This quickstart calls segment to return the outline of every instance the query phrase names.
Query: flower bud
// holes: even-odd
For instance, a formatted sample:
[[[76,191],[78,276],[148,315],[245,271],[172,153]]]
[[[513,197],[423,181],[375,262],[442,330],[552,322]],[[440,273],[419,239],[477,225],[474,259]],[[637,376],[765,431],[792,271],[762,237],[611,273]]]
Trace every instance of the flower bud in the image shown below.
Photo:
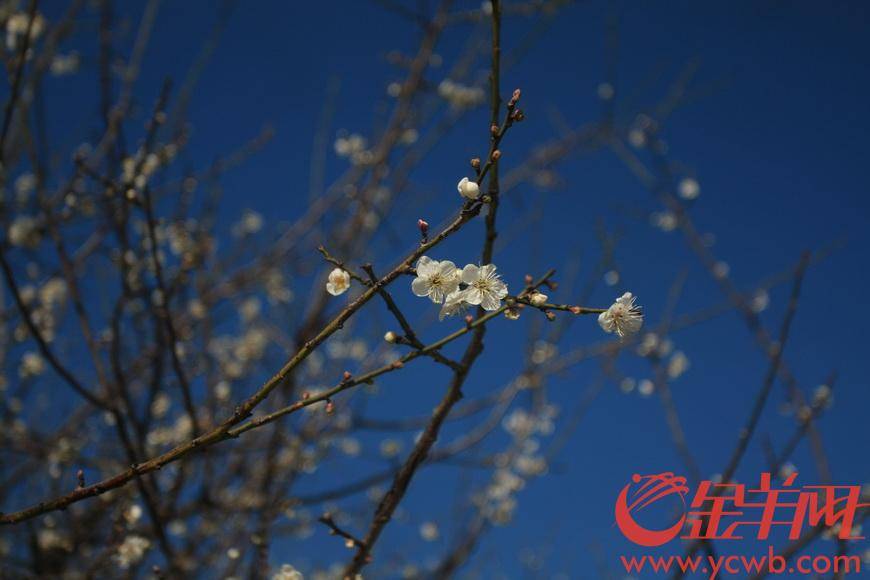
[[[394,344],[398,341],[398,337],[395,332],[391,331],[388,331],[384,336],[384,340],[389,343]]]
[[[530,297],[530,303],[535,306],[541,306],[545,304],[548,300],[548,296],[540,292],[535,291]]]
[[[480,195],[480,189],[478,184],[474,181],[470,180],[465,176],[457,185],[457,189],[461,196],[470,200],[476,200]]]

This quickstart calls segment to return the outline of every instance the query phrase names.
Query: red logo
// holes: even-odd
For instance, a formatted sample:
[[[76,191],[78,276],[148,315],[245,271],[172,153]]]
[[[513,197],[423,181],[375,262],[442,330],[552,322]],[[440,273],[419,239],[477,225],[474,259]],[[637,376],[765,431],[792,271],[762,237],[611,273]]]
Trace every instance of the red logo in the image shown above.
[[[617,525],[625,537],[636,544],[649,547],[662,545],[674,539],[680,532],[683,527],[686,517],[685,510],[685,497],[689,490],[687,486],[685,477],[675,476],[672,472],[650,475],[644,475],[634,474],[632,478],[633,484],[641,484],[629,495],[632,484],[626,485],[619,494],[615,507],[615,516]],[[640,510],[663,498],[678,493],[683,506],[683,513],[677,522],[672,526],[663,530],[649,530],[637,523],[631,514]]]
[[[632,482],[622,489],[617,499],[614,512],[617,525],[625,537],[636,544],[648,547],[660,546],[679,536],[684,539],[738,540],[753,536],[759,540],[767,540],[774,528],[786,529],[790,540],[798,539],[806,525],[815,526],[822,524],[832,529],[840,540],[864,539],[856,529],[856,535],[852,534],[858,510],[870,506],[859,485],[810,485],[796,488],[797,473],[792,473],[781,482],[781,487],[776,487],[770,473],[761,473],[758,485],[749,485],[733,482],[700,481],[688,507],[685,499],[689,491],[685,477],[676,476],[671,471],[658,474],[632,476]],[[682,508],[678,522],[665,529],[649,529],[638,523],[633,514],[673,494],[678,494]]]

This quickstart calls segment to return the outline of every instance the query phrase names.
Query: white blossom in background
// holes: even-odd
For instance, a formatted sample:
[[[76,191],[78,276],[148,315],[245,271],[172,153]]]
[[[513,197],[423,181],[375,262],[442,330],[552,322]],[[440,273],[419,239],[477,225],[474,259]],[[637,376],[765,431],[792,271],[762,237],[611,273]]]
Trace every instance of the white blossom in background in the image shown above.
[[[599,315],[598,320],[599,324],[604,331],[608,333],[615,333],[621,338],[635,333],[639,331],[643,322],[643,316],[640,307],[635,304],[636,298],[630,292],[626,292],[620,297],[604,312]]]
[[[539,340],[535,342],[532,352],[531,359],[533,363],[540,365],[555,357],[558,353],[558,346],[552,343],[544,340]]]
[[[628,134],[628,140],[631,145],[636,148],[642,148],[646,143],[646,134],[644,130],[640,128],[635,127],[630,130]]]
[[[778,477],[782,479],[786,479],[796,472],[797,470],[796,466],[791,462],[785,462],[780,468],[778,473]]]
[[[41,355],[32,351],[28,351],[22,356],[19,368],[19,376],[22,378],[26,378],[38,376],[44,373],[46,366],[45,361]]]
[[[262,229],[264,222],[263,218],[261,214],[252,210],[245,210],[240,220],[233,226],[232,231],[233,235],[237,237],[243,237],[257,233]]]
[[[171,405],[171,399],[166,393],[160,392],[154,399],[151,405],[150,409],[153,415],[158,419],[164,417],[167,413]]]
[[[635,388],[636,384],[636,379],[629,377],[624,377],[620,382],[620,389],[622,392],[627,394],[632,392]]]
[[[34,16],[33,23],[30,24],[30,15],[26,12],[17,12],[9,17],[6,23],[6,46],[9,51],[13,51],[17,48],[19,40],[26,34],[30,25],[30,39],[32,42],[40,36],[45,28],[45,19],[42,15],[38,13]]]
[[[496,273],[496,265],[490,264],[478,266],[469,263],[462,271],[462,282],[468,285],[464,299],[469,304],[482,306],[484,310],[493,311],[498,309],[501,305],[501,300],[508,295],[507,286]]]
[[[459,110],[473,107],[483,102],[485,95],[484,90],[479,87],[469,87],[461,84],[450,79],[445,79],[438,85],[438,92],[439,96],[449,103],[452,108]]]
[[[73,52],[67,55],[58,54],[53,57],[50,67],[51,73],[56,76],[62,76],[72,74],[78,71],[80,63],[80,58],[78,53]]]
[[[26,215],[20,215],[10,224],[7,235],[10,245],[21,247],[34,248],[38,246],[40,241],[40,235],[37,222],[34,218]]]
[[[609,286],[614,286],[619,282],[620,278],[619,272],[616,270],[608,270],[604,275],[604,282]]]
[[[394,439],[386,439],[381,442],[379,447],[380,453],[383,457],[388,458],[392,458],[397,456],[401,452],[402,446],[400,442]]]
[[[530,436],[536,431],[536,423],[535,418],[523,409],[516,409],[509,415],[504,418],[502,422],[503,428],[515,438],[521,438]]]
[[[613,98],[615,91],[613,85],[607,82],[603,82],[598,85],[597,90],[597,94],[599,98],[604,101],[607,101]]]
[[[304,575],[289,564],[283,564],[276,573],[272,576],[272,580],[304,580]]]
[[[52,308],[61,304],[66,300],[67,292],[67,286],[65,281],[60,278],[51,278],[40,288],[39,292],[40,300],[45,307]]]
[[[144,556],[150,545],[150,541],[142,536],[134,535],[130,535],[125,538],[123,543],[118,547],[117,552],[114,556],[115,561],[122,569],[126,569],[140,561]]]
[[[386,90],[387,94],[391,97],[398,98],[401,94],[402,88],[402,84],[396,81],[389,83]]]
[[[651,223],[656,227],[665,232],[673,231],[677,226],[677,217],[673,212],[667,211],[655,212],[651,215]]]
[[[654,391],[654,383],[648,379],[644,379],[640,381],[638,387],[638,391],[641,396],[647,397],[651,395]]]
[[[668,363],[667,372],[669,378],[674,379],[678,378],[687,371],[690,365],[688,357],[681,351],[676,351],[671,357]]]
[[[716,278],[722,279],[728,276],[730,272],[730,267],[727,263],[723,261],[718,261],[715,265],[713,269],[713,273]]]
[[[334,141],[334,150],[339,157],[345,157],[350,158],[361,155],[366,150],[367,140],[361,135],[354,133],[349,135],[341,135]]]
[[[349,289],[351,279],[349,273],[340,268],[335,268],[330,272],[326,286],[326,289],[328,293],[334,296],[339,296]]]
[[[72,543],[66,535],[54,529],[48,528],[40,529],[37,535],[37,543],[40,549],[44,551],[61,550],[70,552],[73,548]]]
[[[470,180],[466,177],[464,177],[458,182],[457,189],[461,196],[470,200],[476,200],[480,195],[480,189],[478,184],[476,181]]]
[[[137,504],[132,504],[124,513],[124,518],[130,525],[134,524],[140,520],[142,516],[143,512],[142,508]]]
[[[696,179],[688,177],[681,179],[678,185],[678,193],[680,197],[686,200],[692,200],[697,198],[700,193],[700,186]]]
[[[815,388],[813,395],[813,404],[828,407],[832,405],[833,401],[832,390],[828,385],[822,384]]]
[[[198,298],[193,298],[195,299],[190,300],[187,307],[188,313],[191,317],[197,320],[201,320],[205,318],[207,314],[207,309],[204,303]]]
[[[754,313],[759,313],[763,311],[769,306],[770,298],[768,292],[764,290],[760,290],[753,295],[750,305]]]
[[[400,143],[406,145],[410,145],[416,143],[419,138],[419,133],[417,129],[411,128],[407,128],[402,134],[400,138]]]
[[[249,323],[258,317],[261,311],[261,301],[256,297],[249,297],[243,301],[239,307],[239,316],[244,322]]]
[[[419,297],[428,297],[435,303],[440,304],[444,302],[445,298],[458,288],[459,282],[458,270],[453,262],[447,260],[443,261],[432,260],[426,256],[420,256],[416,266],[417,277],[411,283],[412,292]]]
[[[35,189],[37,184],[36,176],[32,173],[28,172],[20,175],[14,182],[14,188],[17,202],[22,205],[26,203]]]
[[[440,534],[438,527],[434,522],[424,522],[420,527],[420,534],[423,539],[430,542],[438,539]]]

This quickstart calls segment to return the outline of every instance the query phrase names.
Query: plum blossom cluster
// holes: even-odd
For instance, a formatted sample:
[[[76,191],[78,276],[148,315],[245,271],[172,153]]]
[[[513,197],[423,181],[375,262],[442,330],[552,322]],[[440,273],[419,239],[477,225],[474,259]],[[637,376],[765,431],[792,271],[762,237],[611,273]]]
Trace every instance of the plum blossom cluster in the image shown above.
[[[450,260],[438,261],[423,255],[418,261],[416,267],[416,276],[411,285],[412,292],[418,297],[427,297],[434,303],[442,305],[438,320],[458,314],[469,306],[479,306],[488,311],[498,310],[501,306],[501,302],[508,294],[507,286],[496,272],[496,266],[492,264],[479,265],[469,264],[460,269]]]

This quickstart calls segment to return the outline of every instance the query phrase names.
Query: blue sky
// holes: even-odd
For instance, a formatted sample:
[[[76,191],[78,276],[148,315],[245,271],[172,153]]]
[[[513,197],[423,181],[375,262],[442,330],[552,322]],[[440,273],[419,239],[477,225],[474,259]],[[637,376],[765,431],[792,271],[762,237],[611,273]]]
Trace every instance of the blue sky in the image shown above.
[[[699,96],[675,112],[664,131],[672,157],[699,180],[703,192],[691,212],[700,230],[716,234],[715,253],[729,263],[734,280],[746,287],[797,262],[800,253],[844,239],[846,244],[809,272],[786,358],[806,390],[837,370],[836,405],[820,424],[836,482],[852,484],[870,480],[866,451],[870,438],[864,424],[870,401],[866,364],[870,311],[863,304],[870,244],[870,205],[868,201],[870,62],[867,4],[859,3],[765,2],[580,3],[565,10],[517,66],[504,72],[504,90],[521,87],[527,119],[505,140],[505,169],[538,142],[557,134],[550,120],[556,111],[573,127],[597,118],[602,108],[595,89],[605,77],[605,28],[610,13],[619,21],[618,94],[637,93],[640,108],[655,104],[686,64],[697,58]],[[267,124],[277,131],[267,148],[224,178],[226,222],[247,206],[278,222],[300,214],[307,202],[312,141],[330,82],[341,81],[330,136],[342,129],[367,133],[397,72],[383,60],[388,50],[412,50],[418,34],[412,25],[368,2],[289,2],[263,1],[236,5],[217,50],[197,85],[190,114],[193,131],[189,156],[201,165],[255,136]],[[531,482],[521,494],[515,525],[491,532],[474,560],[486,577],[498,571],[519,578],[524,548],[544,550],[543,576],[594,570],[593,543],[598,545],[608,566],[616,573],[616,556],[629,548],[612,525],[612,500],[633,472],[680,471],[657,398],[626,396],[609,384],[552,468],[551,476]],[[676,233],[662,233],[621,209],[656,210],[655,202],[608,151],[570,158],[558,167],[565,186],[542,197],[530,187],[521,187],[501,217],[508,222],[539,206],[544,215],[542,225],[510,245],[495,260],[509,281],[580,255],[584,273],[597,255],[593,227],[599,217],[624,233],[616,255],[622,278],[619,288],[598,288],[592,305],[606,305],[624,288],[637,294],[654,324],[676,272],[688,265],[690,278],[677,312],[685,313],[723,300]],[[672,387],[690,444],[705,474],[721,471],[767,366],[737,315],[730,314],[672,337],[693,365]],[[136,90],[145,104],[154,100],[163,77],[183,78],[217,16],[216,3],[199,0],[163,6]],[[481,110],[450,134],[413,176],[417,189],[434,195],[425,215],[435,224],[452,209],[454,184],[486,144],[487,114]],[[416,522],[434,518],[449,538],[451,500],[431,501],[431,493],[465,486],[465,475],[453,466],[427,471],[406,499],[410,520],[389,526],[381,548],[403,541],[408,554],[431,553],[416,537]],[[383,383],[383,416],[425,413],[440,395],[443,375],[414,372]],[[498,355],[522,348],[522,332],[498,332],[469,382],[468,394],[483,393],[516,371],[515,357]],[[319,529],[312,539],[280,545],[274,561],[322,563],[347,552]],[[553,381],[551,394],[567,415],[598,371],[591,363]],[[775,412],[784,392],[777,385],[760,429],[781,444],[794,421]],[[459,262],[475,261],[480,231],[472,228],[439,252]],[[602,339],[592,319],[574,324],[562,349]],[[474,29],[468,25],[449,32],[439,50],[448,64]],[[788,288],[771,291],[771,306],[763,318],[771,332],[779,326]],[[751,481],[765,463],[757,440],[752,443],[738,476]],[[528,19],[506,21],[502,39],[509,50],[532,26]],[[816,477],[807,447],[802,444],[794,460],[806,484]],[[49,104],[77,98],[59,85],[47,87]],[[61,133],[81,127],[60,116],[48,120]],[[327,178],[337,176],[344,163],[330,155]],[[624,370],[642,379],[643,366],[628,360]],[[93,87],[85,72],[78,88]],[[416,232],[407,227],[405,242],[411,243]],[[137,15],[138,2],[123,8]]]

